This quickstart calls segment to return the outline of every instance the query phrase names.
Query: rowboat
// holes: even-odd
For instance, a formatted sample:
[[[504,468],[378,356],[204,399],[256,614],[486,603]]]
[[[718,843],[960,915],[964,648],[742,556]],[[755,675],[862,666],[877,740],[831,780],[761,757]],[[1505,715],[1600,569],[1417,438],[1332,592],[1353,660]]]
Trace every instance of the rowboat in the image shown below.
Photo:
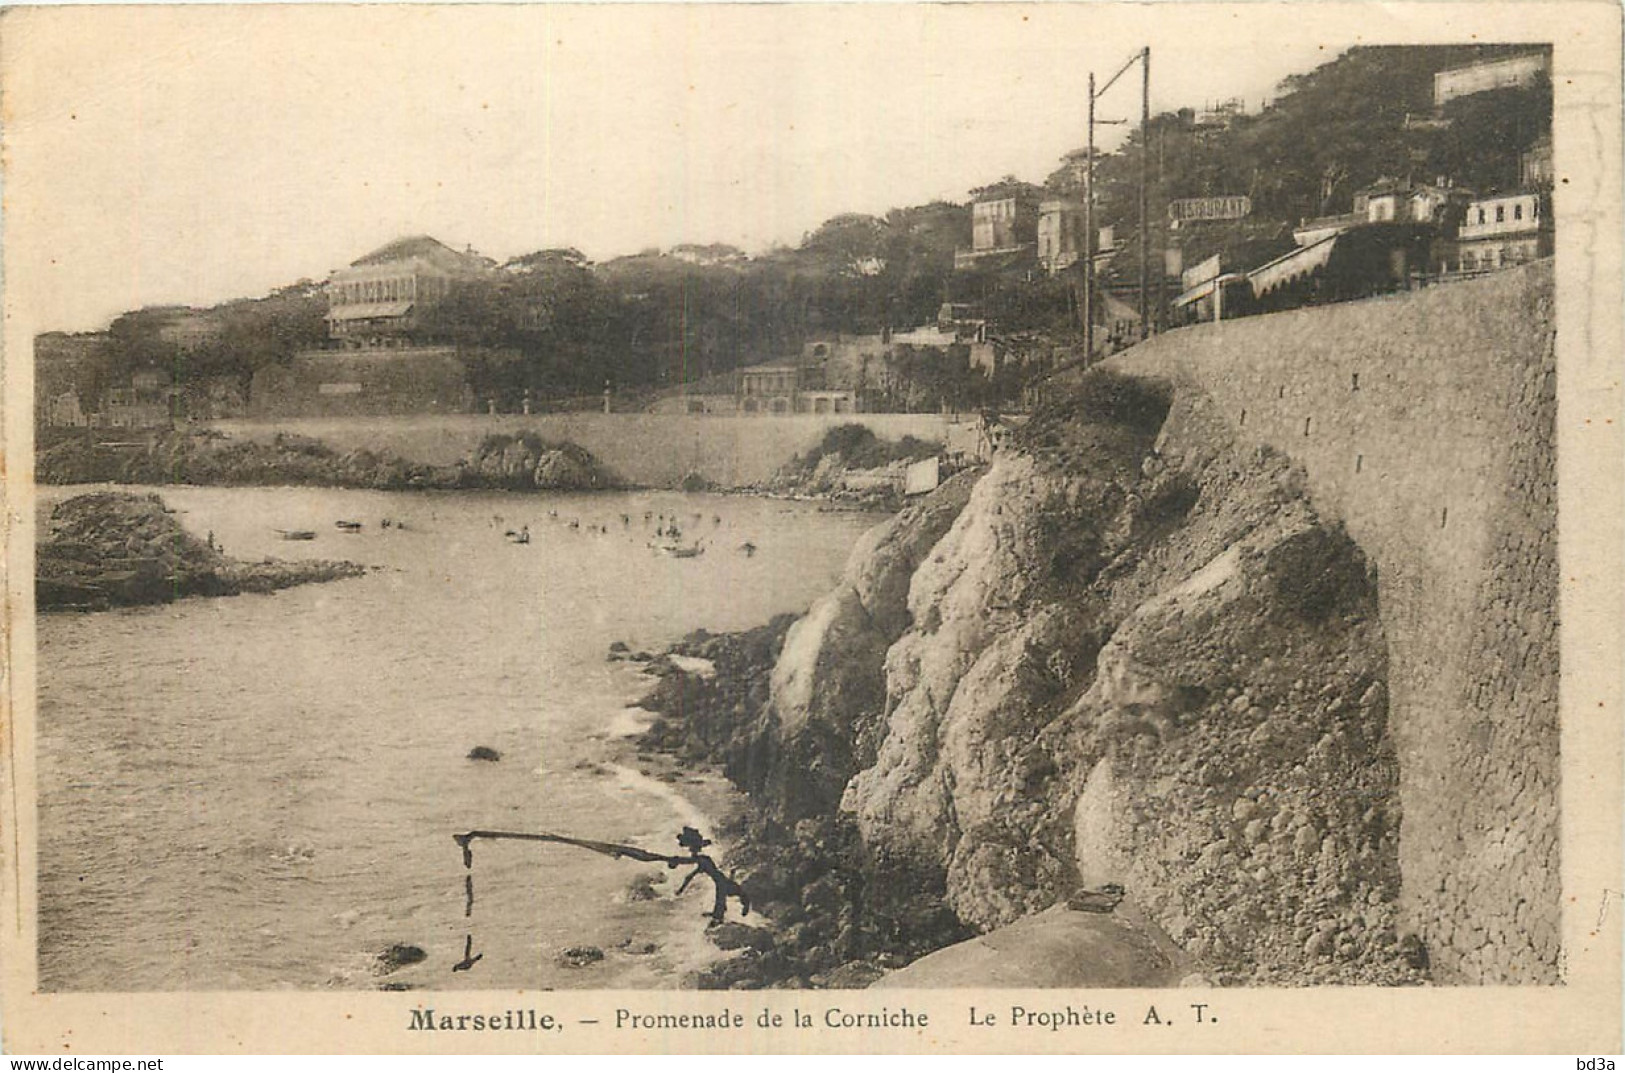
[[[298,530],[276,529],[274,531],[279,535],[280,539],[292,541],[305,541],[314,540],[316,536],[315,530]]]

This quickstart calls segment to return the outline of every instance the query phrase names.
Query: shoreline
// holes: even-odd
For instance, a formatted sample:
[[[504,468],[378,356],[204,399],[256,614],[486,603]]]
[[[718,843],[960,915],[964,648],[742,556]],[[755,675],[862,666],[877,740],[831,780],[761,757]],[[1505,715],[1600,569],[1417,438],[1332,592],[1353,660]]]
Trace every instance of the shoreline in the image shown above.
[[[551,442],[529,433],[489,435],[470,452],[450,465],[421,464],[386,451],[357,450],[341,452],[316,439],[280,432],[270,444],[234,439],[225,433],[203,429],[176,429],[143,433],[140,439],[117,445],[97,443],[86,433],[54,437],[54,442],[35,446],[36,481],[41,485],[112,484],[209,487],[282,486],[387,491],[482,490],[582,492],[630,490],[587,450],[567,441]]]
[[[278,432],[269,442],[235,438],[231,433],[205,428],[146,430],[123,442],[98,442],[89,430],[55,431],[36,446],[36,482],[53,487],[100,484],[164,487],[303,487],[381,491],[431,491],[476,490],[567,493],[661,491],[747,496],[819,504],[831,511],[896,513],[907,504],[902,473],[908,463],[926,455],[932,446],[908,436],[895,443],[878,439],[857,425],[867,436],[827,435],[824,442],[794,457],[769,476],[734,484],[717,481],[694,469],[674,481],[654,484],[626,480],[586,449],[569,440],[547,440],[531,432],[493,433],[451,463],[418,462],[387,449],[339,450],[323,440],[293,432]]]
[[[604,763],[605,774],[621,787],[661,799],[671,805],[676,820],[714,836],[727,828],[742,805],[738,791],[714,773],[693,770],[666,756],[641,750],[638,742],[649,720],[629,719],[614,726],[608,736],[608,755]],[[661,944],[670,966],[664,982],[677,989],[692,989],[692,980],[705,974],[728,955],[708,939],[708,930],[697,907],[703,904],[706,892],[691,890],[680,900],[672,896],[674,870],[644,871],[626,883],[622,896],[629,901],[666,897],[672,902]],[[669,847],[670,832],[662,832],[648,844],[663,851]],[[720,866],[727,869],[727,855],[713,852]],[[623,711],[636,712],[635,701]]]
[[[767,681],[791,624],[801,616],[784,613],[763,626],[734,633],[714,634],[698,629],[643,664],[656,681],[634,706],[654,714],[636,744],[679,770],[709,773],[726,780],[737,805],[718,827],[719,840],[729,843],[728,871],[748,890],[753,913],[705,931],[722,956],[684,985],[706,989],[861,989],[920,957],[975,935],[945,907],[936,892],[887,884],[878,863],[868,859],[851,820],[839,814],[787,822],[752,790],[751,770],[762,762],[750,726],[767,694]],[[715,672],[704,676],[677,664],[688,659],[708,660]]]

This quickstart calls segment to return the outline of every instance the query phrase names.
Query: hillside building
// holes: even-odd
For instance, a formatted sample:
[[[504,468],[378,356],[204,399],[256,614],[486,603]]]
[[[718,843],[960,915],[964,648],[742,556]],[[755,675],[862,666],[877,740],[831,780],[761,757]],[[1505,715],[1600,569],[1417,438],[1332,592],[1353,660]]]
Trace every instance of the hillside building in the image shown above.
[[[1429,224],[1452,228],[1459,219],[1460,212],[1472,195],[1470,190],[1453,186],[1442,179],[1434,184],[1417,184],[1406,180],[1384,179],[1355,192],[1353,199],[1352,223],[1377,223],[1400,222]]]
[[[1036,248],[1039,211],[1039,201],[1033,198],[1013,195],[979,201],[972,204],[972,247],[968,250],[962,249],[955,252],[955,268],[961,269],[972,268],[985,258],[1007,258],[1025,253],[1029,255]]]
[[[1434,107],[1441,108],[1452,100],[1480,93],[1509,88],[1526,88],[1535,84],[1550,73],[1550,55],[1545,52],[1533,52],[1506,58],[1480,62],[1437,72],[1434,76]]]
[[[133,371],[128,385],[109,388],[104,394],[100,411],[90,416],[90,423],[99,427],[135,429],[171,426],[176,418],[181,395],[172,385],[169,372],[158,368],[143,368]]]
[[[768,362],[739,370],[739,412],[748,415],[830,414],[856,412],[856,397],[852,390],[827,386],[817,369],[809,369],[792,362]]]
[[[1520,155],[1520,186],[1530,189],[1550,188],[1554,181],[1553,145],[1551,137],[1548,133],[1539,139],[1527,150]]]
[[[158,314],[157,334],[160,341],[184,353],[191,353],[210,345],[219,340],[222,334],[222,325],[218,318],[204,311],[178,307],[150,311]]]
[[[1549,215],[1544,209],[1542,195],[1530,190],[1474,200],[1466,206],[1466,215],[1457,234],[1454,249],[1457,270],[1465,272],[1484,271],[1528,262],[1550,254],[1553,246]]]
[[[456,281],[480,277],[495,269],[492,262],[469,251],[461,253],[426,235],[397,240],[368,254],[333,274],[328,284],[329,311],[327,317],[330,337],[352,346],[392,345],[401,341],[405,333],[418,325],[421,313],[446,297]]]
[[[89,416],[83,407],[77,391],[71,389],[45,398],[41,417],[43,424],[53,427],[88,427],[90,423]]]
[[[1039,264],[1048,274],[1055,275],[1078,263],[1084,247],[1084,206],[1079,202],[1068,199],[1050,199],[1040,204],[1036,236]]]

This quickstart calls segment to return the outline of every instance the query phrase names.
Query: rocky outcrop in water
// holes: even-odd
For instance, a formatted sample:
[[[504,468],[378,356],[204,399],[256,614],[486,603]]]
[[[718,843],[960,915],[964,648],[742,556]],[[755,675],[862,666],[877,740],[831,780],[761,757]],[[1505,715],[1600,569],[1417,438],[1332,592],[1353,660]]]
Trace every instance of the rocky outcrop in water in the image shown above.
[[[620,485],[588,451],[572,443],[553,443],[528,432],[515,435],[496,435],[487,437],[460,468],[458,486],[523,490],[591,491],[615,488]]]
[[[269,443],[235,439],[211,430],[176,430],[146,435],[114,444],[103,444],[81,431],[41,446],[36,458],[36,479],[45,484],[114,483],[149,484],[322,486],[390,490],[478,488],[523,491],[594,491],[620,487],[621,483],[586,450],[574,444],[545,441],[529,433],[489,436],[466,457],[447,467],[410,462],[386,452],[359,450],[340,453],[313,438],[280,433]]]
[[[896,441],[883,440],[863,424],[838,425],[828,431],[819,443],[782,466],[760,489],[771,494],[824,499],[861,509],[900,510],[904,503],[903,491],[907,469],[912,463],[940,454],[942,447],[907,435]]]
[[[98,610],[112,607],[164,603],[186,596],[264,593],[301,584],[360,576],[367,568],[351,562],[322,560],[242,562],[231,558],[186,531],[166,509],[159,496],[116,493],[95,493],[69,498],[54,509],[48,524],[42,527],[36,550],[36,607],[40,610]]]

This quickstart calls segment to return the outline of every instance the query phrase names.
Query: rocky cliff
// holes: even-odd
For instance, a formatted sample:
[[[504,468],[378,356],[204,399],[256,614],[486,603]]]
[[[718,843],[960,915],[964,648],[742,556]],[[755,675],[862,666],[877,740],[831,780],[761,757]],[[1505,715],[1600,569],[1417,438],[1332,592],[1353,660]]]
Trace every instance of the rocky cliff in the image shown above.
[[[676,724],[696,726],[761,809],[755,841],[795,833],[796,860],[839,846],[821,865],[853,889],[842,953],[878,966],[919,953],[918,923],[941,940],[957,925],[986,931],[1055,905],[1081,886],[1115,882],[1213,978],[1285,982],[1413,979],[1419,957],[1394,928],[1397,888],[1395,762],[1386,737],[1383,642],[1365,562],[1347,536],[1315,515],[1290,464],[1275,454],[1238,455],[1188,406],[1155,384],[1101,375],[1027,429],[1025,444],[978,477],[967,474],[874,532],[854,551],[841,584],[788,629],[765,682],[717,718],[710,685],[662,707],[667,744]],[[760,869],[751,878],[782,902],[788,878]]]

